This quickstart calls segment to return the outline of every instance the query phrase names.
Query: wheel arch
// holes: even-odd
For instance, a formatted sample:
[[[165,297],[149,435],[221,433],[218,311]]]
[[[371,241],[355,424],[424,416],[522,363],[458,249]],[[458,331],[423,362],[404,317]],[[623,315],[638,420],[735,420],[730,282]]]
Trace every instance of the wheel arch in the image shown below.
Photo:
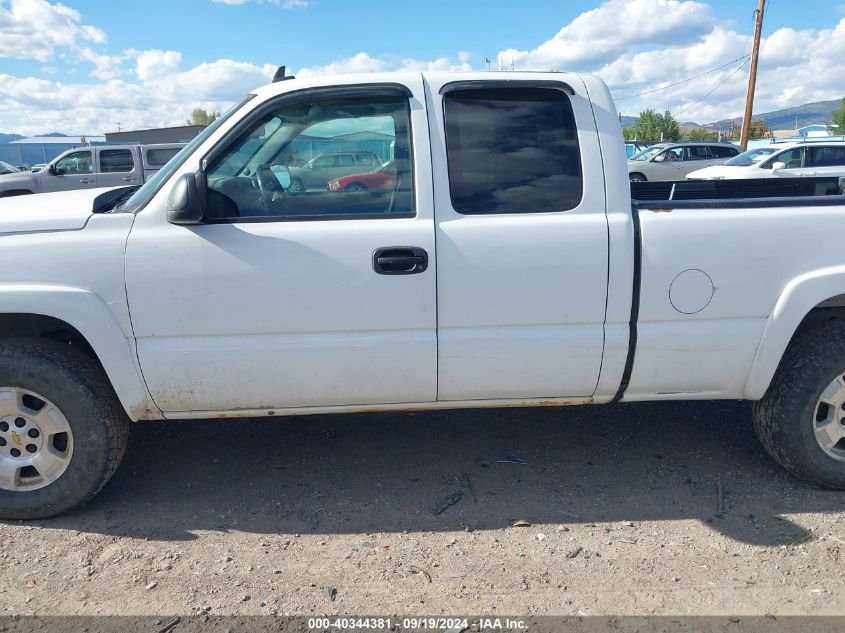
[[[163,417],[152,401],[143,379],[132,339],[127,338],[105,302],[97,294],[84,289],[61,286],[12,284],[0,286],[0,338],[36,337],[53,339],[73,346],[96,359],[103,369],[123,407],[132,420]]]
[[[743,391],[744,398],[757,400],[763,397],[787,349],[798,333],[822,321],[833,319],[845,319],[845,265],[818,270],[799,276],[786,285],[768,319]]]

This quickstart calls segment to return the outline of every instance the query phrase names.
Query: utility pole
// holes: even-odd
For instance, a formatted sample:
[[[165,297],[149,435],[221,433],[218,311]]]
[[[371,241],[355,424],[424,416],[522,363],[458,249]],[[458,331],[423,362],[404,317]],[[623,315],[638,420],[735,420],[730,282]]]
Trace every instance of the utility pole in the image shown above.
[[[745,110],[742,127],[740,143],[743,150],[747,150],[749,132],[752,118],[753,106],[756,85],[759,51],[760,43],[766,0],[759,0],[759,5],[756,13],[755,26],[755,30],[751,60],[748,89]]]

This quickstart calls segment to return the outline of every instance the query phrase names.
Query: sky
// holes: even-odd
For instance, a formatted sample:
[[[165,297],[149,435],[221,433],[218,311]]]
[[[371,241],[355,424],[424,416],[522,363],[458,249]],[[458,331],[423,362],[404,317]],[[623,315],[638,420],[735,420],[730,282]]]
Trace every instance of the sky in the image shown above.
[[[30,135],[55,131],[93,136],[111,131],[183,124],[194,107],[223,111],[257,86],[267,83],[278,65],[285,64],[296,75],[321,75],[367,71],[484,69],[488,67],[523,70],[560,70],[597,74],[609,84],[622,114],[635,115],[647,108],[672,111],[680,120],[704,123],[742,114],[749,66],[742,58],[750,52],[756,0],[421,0],[145,0],[129,3],[106,0],[0,0],[0,132]],[[841,0],[767,0],[755,112],[762,112],[845,96],[845,2]]]

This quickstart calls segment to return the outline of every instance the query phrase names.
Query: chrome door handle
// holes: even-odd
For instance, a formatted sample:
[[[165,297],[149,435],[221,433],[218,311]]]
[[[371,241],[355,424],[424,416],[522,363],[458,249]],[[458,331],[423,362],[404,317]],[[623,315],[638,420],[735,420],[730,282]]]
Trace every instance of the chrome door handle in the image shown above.
[[[94,182],[94,180],[92,179],[83,178],[78,182],[85,184],[89,184]]]
[[[124,177],[122,180],[125,182],[135,182],[137,178],[133,177]]]

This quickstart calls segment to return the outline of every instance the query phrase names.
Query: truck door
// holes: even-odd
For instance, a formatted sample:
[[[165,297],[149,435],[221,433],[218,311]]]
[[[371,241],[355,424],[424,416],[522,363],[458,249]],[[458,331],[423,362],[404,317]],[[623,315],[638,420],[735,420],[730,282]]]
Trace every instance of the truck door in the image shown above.
[[[44,170],[43,173],[39,173],[41,189],[42,192],[51,192],[93,188],[97,185],[94,169],[93,151],[90,149],[69,152],[60,158],[54,163],[54,170]]]
[[[127,148],[110,149],[105,147],[97,147],[97,154],[98,168],[96,178],[98,187],[105,187],[142,184],[141,176],[142,168],[137,151]]]
[[[179,226],[167,222],[165,208],[170,182],[139,212],[127,243],[127,291],[140,364],[155,403],[165,412],[258,410],[434,401],[436,397],[436,303],[434,230],[429,148],[422,79],[419,75],[407,87],[396,85],[359,85],[284,94],[256,107],[207,154],[190,158],[185,168],[207,180],[207,216],[203,225]],[[292,195],[280,190],[297,137],[323,138],[328,151],[333,136],[354,133],[361,141],[391,139],[403,173],[391,191],[350,193],[315,189]]]
[[[438,269],[438,400],[519,399],[590,396],[595,392],[602,359],[608,266],[608,237],[603,166],[591,106],[583,83],[576,75],[561,75],[561,81],[534,81],[529,74],[515,73],[512,81],[494,83],[479,73],[479,81],[452,82],[447,78],[429,83],[429,112],[432,141]]]

